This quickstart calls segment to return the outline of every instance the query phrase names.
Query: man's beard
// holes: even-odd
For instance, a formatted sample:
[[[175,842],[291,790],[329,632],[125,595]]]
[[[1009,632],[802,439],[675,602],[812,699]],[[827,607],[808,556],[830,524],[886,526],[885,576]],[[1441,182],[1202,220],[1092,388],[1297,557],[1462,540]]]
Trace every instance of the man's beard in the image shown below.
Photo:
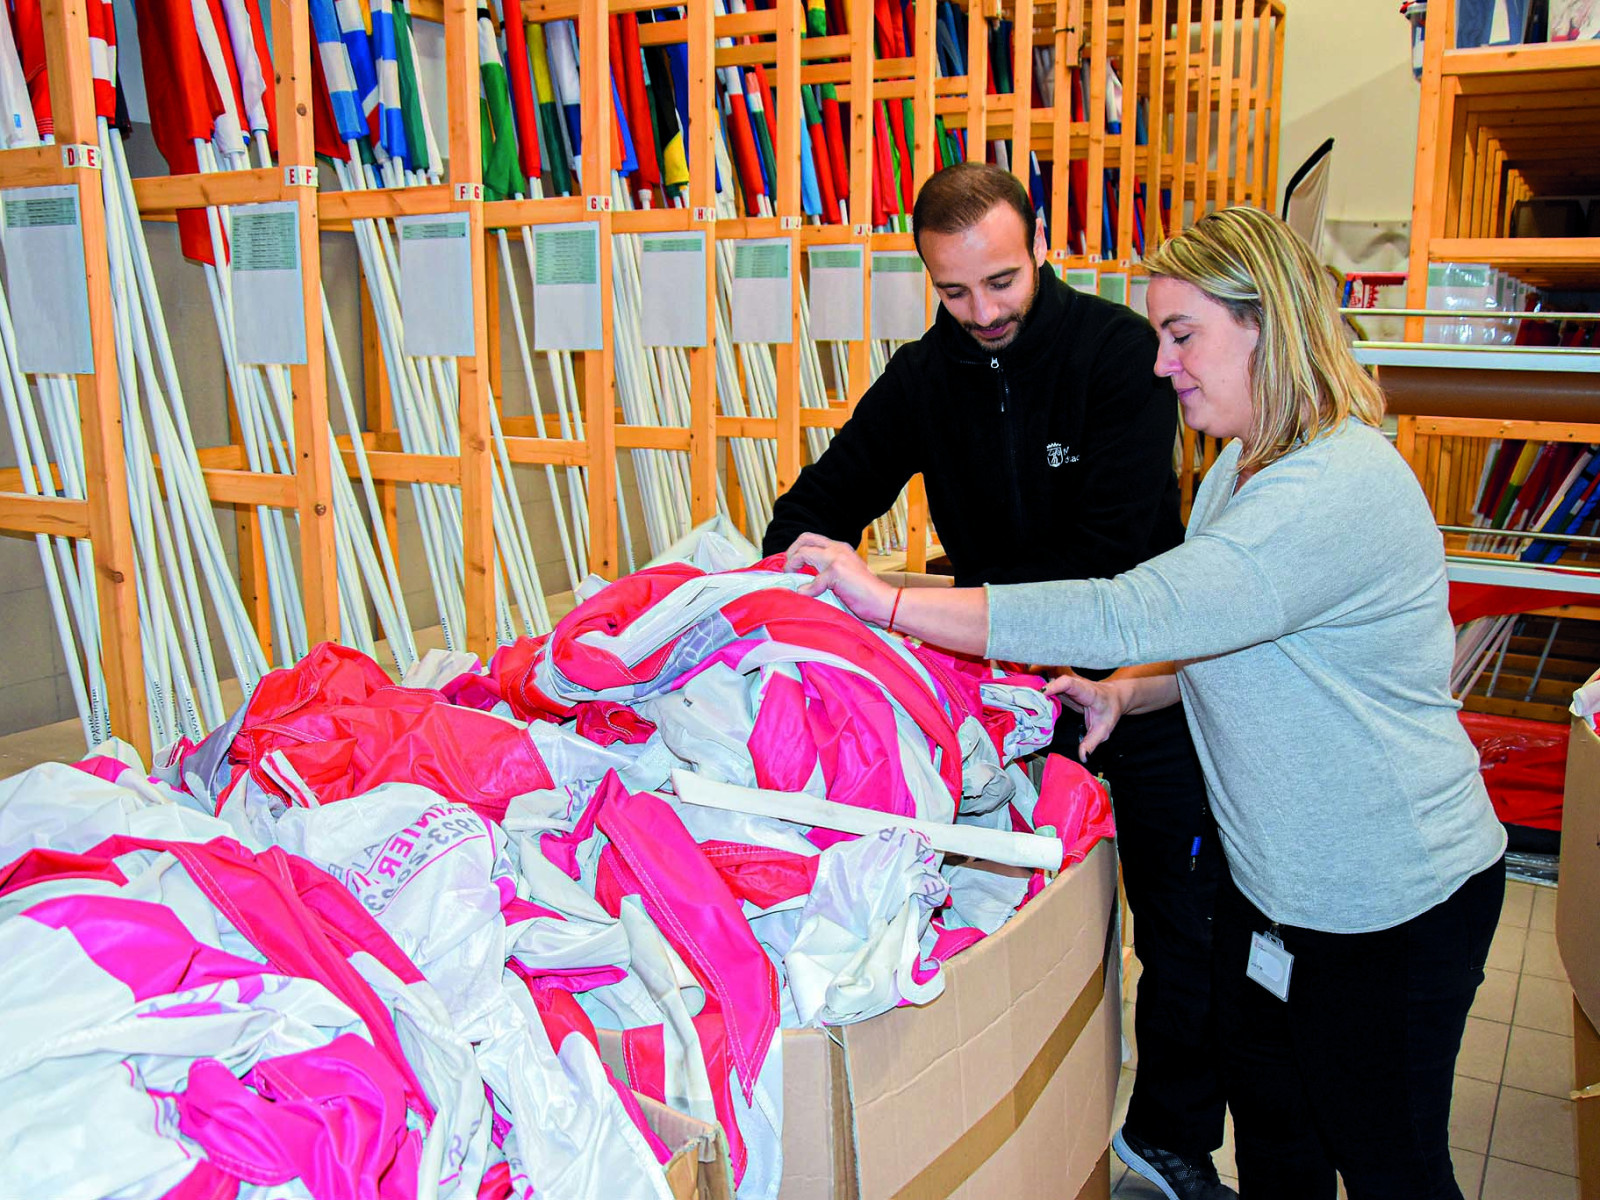
[[[963,322],[962,327],[982,349],[988,352],[997,352],[1010,346],[1019,336],[1037,298],[1039,286],[1039,270],[1035,268],[1033,286],[1020,308],[1003,319],[988,326],[979,326],[969,322]],[[1010,327],[998,340],[990,340],[979,337],[977,330],[1004,323]]]

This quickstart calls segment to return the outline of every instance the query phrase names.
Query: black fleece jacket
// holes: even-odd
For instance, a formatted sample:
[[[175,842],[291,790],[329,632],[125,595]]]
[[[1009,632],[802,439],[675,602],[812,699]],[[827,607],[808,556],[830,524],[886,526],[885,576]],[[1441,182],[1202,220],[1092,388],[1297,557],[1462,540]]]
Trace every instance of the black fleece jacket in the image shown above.
[[[1067,287],[1048,266],[1041,268],[1038,296],[1017,339],[1001,352],[985,352],[941,306],[933,326],[920,340],[900,348],[820,459],[804,469],[793,487],[778,500],[763,540],[763,553],[781,553],[804,531],[854,543],[868,524],[887,510],[914,473],[924,474],[931,518],[961,586],[1114,576],[1180,543],[1183,535],[1172,457],[1178,413],[1172,387],[1152,374],[1158,339],[1149,324],[1129,309]]]

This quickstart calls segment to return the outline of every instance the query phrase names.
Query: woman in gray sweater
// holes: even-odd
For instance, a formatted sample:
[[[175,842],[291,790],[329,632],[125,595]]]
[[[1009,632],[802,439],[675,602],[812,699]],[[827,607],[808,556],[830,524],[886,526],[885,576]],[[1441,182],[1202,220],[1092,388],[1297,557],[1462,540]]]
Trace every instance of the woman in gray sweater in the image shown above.
[[[894,589],[870,576],[851,548],[806,535],[790,550],[790,564],[818,569],[811,591],[831,590],[861,617],[953,650],[1010,660],[1126,669],[1098,683],[1065,674],[1049,688],[1087,716],[1086,754],[1125,715],[1182,702],[1203,767],[1231,875],[1215,915],[1215,978],[1244,1200],[1332,1200],[1337,1172],[1351,1198],[1459,1198],[1447,1144],[1454,1063],[1504,895],[1504,842],[1447,685],[1453,645],[1441,538],[1416,479],[1378,430],[1383,397],[1345,345],[1327,278],[1308,248],[1280,221],[1259,209],[1233,208],[1210,215],[1151,254],[1148,311],[1161,339],[1156,372],[1172,379],[1189,428],[1231,441],[1201,485],[1183,545],[1114,579],[960,589]]]

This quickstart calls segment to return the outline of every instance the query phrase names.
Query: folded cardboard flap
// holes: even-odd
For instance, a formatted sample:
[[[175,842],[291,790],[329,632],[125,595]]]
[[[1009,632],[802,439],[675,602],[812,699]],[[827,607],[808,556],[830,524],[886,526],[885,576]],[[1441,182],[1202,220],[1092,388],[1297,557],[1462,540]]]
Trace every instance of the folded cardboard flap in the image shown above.
[[[664,1169],[674,1200],[733,1200],[733,1186],[725,1136],[719,1125],[701,1121],[641,1095],[639,1099],[648,1126],[675,1153]]]
[[[1559,951],[1575,997],[1591,1024],[1600,1027],[1600,936],[1595,935],[1600,912],[1600,739],[1589,720],[1574,716],[1569,742],[1562,819],[1562,846],[1557,899],[1556,934]]]

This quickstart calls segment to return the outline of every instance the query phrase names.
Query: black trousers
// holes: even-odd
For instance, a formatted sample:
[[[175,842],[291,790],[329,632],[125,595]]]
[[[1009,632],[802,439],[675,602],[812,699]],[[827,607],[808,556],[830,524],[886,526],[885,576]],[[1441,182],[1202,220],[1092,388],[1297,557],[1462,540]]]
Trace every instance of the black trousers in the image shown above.
[[[1334,934],[1287,927],[1274,929],[1293,958],[1287,1002],[1245,977],[1252,932],[1267,932],[1270,922],[1227,879],[1218,898],[1216,940],[1217,995],[1242,1200],[1334,1200],[1338,1172],[1351,1200],[1461,1200],[1447,1145],[1455,1060],[1504,897],[1504,860],[1472,877],[1440,905],[1391,929],[1365,934]]]
[[[1088,765],[1110,783],[1124,884],[1134,923],[1135,948],[1141,964],[1134,1019],[1138,1063],[1126,1124],[1133,1133],[1158,1147],[1193,1157],[1208,1156],[1223,1143],[1225,1103],[1219,1068],[1219,1043],[1212,999],[1212,914],[1218,886],[1227,869],[1206,800],[1204,782],[1181,707],[1176,707],[1123,719],[1111,737],[1091,755]],[[1064,711],[1053,750],[1076,758],[1082,720],[1069,710]]]

